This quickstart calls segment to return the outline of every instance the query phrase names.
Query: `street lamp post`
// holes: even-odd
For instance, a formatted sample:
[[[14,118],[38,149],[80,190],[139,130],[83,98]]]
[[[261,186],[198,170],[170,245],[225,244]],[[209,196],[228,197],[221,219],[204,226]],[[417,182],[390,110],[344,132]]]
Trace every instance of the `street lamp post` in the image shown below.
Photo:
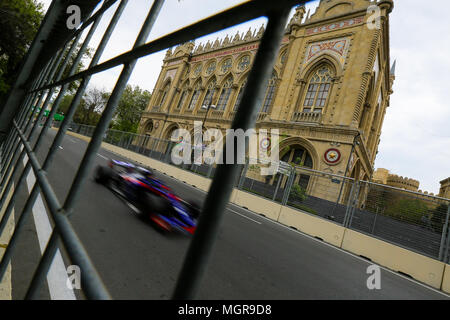
[[[207,109],[206,110],[205,116],[202,123],[202,130],[201,134],[203,134],[203,130],[204,128],[206,129],[205,123],[210,109],[212,108],[215,109],[216,107],[217,106],[213,105],[212,104],[213,97],[211,96],[207,104],[200,107],[203,109]],[[197,146],[198,138],[199,137],[194,137],[195,141],[194,142],[194,148]],[[196,161],[193,161],[191,165],[191,169],[190,170],[192,171],[194,167],[194,162]],[[203,143],[202,145],[202,150],[203,148]]]

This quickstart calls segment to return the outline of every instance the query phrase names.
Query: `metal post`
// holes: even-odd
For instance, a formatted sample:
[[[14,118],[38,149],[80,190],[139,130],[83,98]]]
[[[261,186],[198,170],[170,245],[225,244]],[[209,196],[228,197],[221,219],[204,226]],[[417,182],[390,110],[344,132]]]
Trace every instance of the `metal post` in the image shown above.
[[[444,250],[446,247],[448,252],[448,244],[445,248],[445,242],[446,236],[450,238],[449,225],[450,208],[450,204],[449,202],[445,222],[442,231],[440,246],[439,255],[439,260],[445,262],[445,261],[443,258]]]
[[[174,290],[173,299],[193,299],[197,292],[200,282],[213,249],[224,211],[227,205],[234,185],[242,165],[218,164],[215,177],[212,182],[198,224],[197,230],[191,242]],[[271,73],[288,18],[290,8],[278,8],[268,15],[268,23],[254,61],[243,96],[241,104],[233,121],[231,128],[236,130],[241,129],[245,130],[254,127],[260,103],[268,80]],[[235,161],[237,156],[235,153]]]
[[[347,220],[349,219],[349,215],[351,212],[353,202],[353,198],[355,186],[355,184],[357,183],[353,182],[350,192],[349,198],[347,202],[347,206],[346,211],[344,216],[343,225],[345,227],[347,227]]]
[[[81,101],[81,100],[91,76],[89,76],[83,79],[72,101],[68,111],[61,125],[44,162],[43,169],[45,170],[51,164],[58,147],[62,141],[75,113],[77,107]],[[37,269],[26,295],[26,299],[32,299],[36,297],[39,288],[43,278],[40,273],[47,273],[54,256],[59,239],[58,235],[52,235]],[[95,66],[98,62],[126,6],[129,0],[122,0],[114,14],[102,38],[92,59],[89,67]],[[76,130],[80,133],[82,128],[86,126],[78,125]],[[30,199],[34,195],[33,190],[30,195]],[[34,203],[35,198],[31,199]],[[35,193],[37,194],[38,188]]]
[[[377,209],[374,220],[371,233],[374,234],[375,227],[378,214],[379,209],[377,205]]]
[[[358,180],[356,183],[356,190],[355,195],[353,199],[352,208],[350,214],[350,218],[349,222],[348,227],[351,227],[354,214],[355,210],[356,210],[356,206],[358,202],[359,195],[360,189],[360,185]]]
[[[292,186],[295,179],[295,176],[296,172],[295,167],[292,167],[291,170],[288,180],[287,180],[284,192],[282,201],[282,205],[284,205],[285,206],[289,200],[289,198]]]
[[[279,174],[279,178],[277,182],[276,188],[272,199],[274,201],[276,200],[276,196],[279,189],[280,184],[283,177],[284,176],[280,173],[276,173]]]
[[[240,177],[237,188],[241,190],[243,186],[246,176],[249,166],[250,159],[248,158],[246,158],[246,162],[241,172],[241,176]]]

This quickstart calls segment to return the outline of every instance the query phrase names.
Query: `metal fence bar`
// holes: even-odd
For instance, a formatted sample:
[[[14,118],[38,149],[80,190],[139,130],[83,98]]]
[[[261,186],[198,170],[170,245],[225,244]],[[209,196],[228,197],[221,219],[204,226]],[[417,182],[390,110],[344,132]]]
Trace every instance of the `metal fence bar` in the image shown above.
[[[12,161],[13,157],[17,150],[18,146],[17,142],[20,140],[15,130],[11,130],[9,139],[7,142],[6,150],[5,148],[6,155],[2,155],[2,168],[1,172],[2,176],[2,180],[0,186],[3,186],[4,182],[5,173],[10,169],[10,165],[15,161]],[[33,103],[39,94],[37,93],[32,95],[32,98],[27,101],[23,104],[22,111],[19,115],[19,122],[21,125],[25,122],[28,106],[33,107]],[[42,74],[42,78],[38,82],[45,82],[47,77],[51,72],[50,67],[50,63],[45,69]],[[43,93],[41,93],[36,105],[38,105],[43,97]],[[56,68],[56,62],[55,65]]]
[[[6,143],[2,145],[2,164],[1,173],[3,174],[5,167],[3,164],[6,163],[5,158],[5,152],[6,154],[6,159],[9,159],[9,152],[12,147],[12,141],[17,140],[17,135],[15,130],[10,130],[7,138],[6,139]],[[21,112],[18,113],[19,123],[23,122],[21,121],[22,117],[25,117],[27,105],[34,103],[33,102],[38,95],[38,93],[31,94],[33,95],[28,95],[26,99],[22,105]],[[52,61],[45,67],[37,79],[33,82],[32,88],[34,89],[40,86],[46,78],[46,74],[49,70],[51,64],[55,61]]]
[[[46,100],[44,103],[32,129],[27,138],[27,141],[31,141],[38,128],[38,125],[49,102],[54,89],[52,88],[47,96]],[[12,186],[12,184],[19,172],[19,166],[15,165],[12,173],[8,181],[4,192],[0,200],[0,207],[2,206]],[[25,150],[21,150],[20,155],[17,152],[20,144],[18,142],[16,145],[14,158],[5,173],[4,178],[8,178],[11,165],[13,163],[17,164],[22,161],[26,153]],[[77,66],[84,52],[80,50],[71,68],[70,72],[75,72]],[[62,64],[55,79],[61,78],[69,60],[69,57]],[[17,183],[20,185],[29,172],[30,168],[27,164],[20,177]],[[81,32],[72,44],[67,56],[68,57],[73,53],[78,43],[79,38],[81,37]],[[3,230],[2,228],[3,224],[7,222],[7,218],[9,218],[10,212],[6,211],[0,223],[0,235]],[[10,203],[14,202],[16,195],[16,189],[10,199]],[[36,143],[35,148],[38,146],[42,136],[42,131]],[[52,108],[52,117],[56,110],[57,106],[54,104]],[[32,115],[29,120],[27,125],[24,127],[30,126],[33,115]],[[52,119],[49,116],[47,122]],[[54,76],[51,73],[50,79]],[[56,67],[52,70],[56,72]],[[5,182],[2,179],[2,184]],[[62,93],[62,89],[60,93]]]
[[[448,245],[448,243],[446,246],[445,241],[446,237],[450,238],[449,222],[450,210],[450,203],[448,206],[445,222],[442,231],[440,246],[439,255],[439,260],[444,262],[447,260],[443,257],[445,249],[448,251],[449,250]]]
[[[43,165],[43,169],[47,170],[50,166],[61,142],[70,124],[87,86],[91,76],[83,79],[73,99],[66,115],[51,146]],[[57,234],[53,232],[37,268],[26,294],[25,299],[32,299],[36,298],[38,291],[53,260],[54,255],[58,246],[59,238]],[[91,61],[90,66],[93,66],[97,64],[102,54],[129,0],[125,0],[120,3],[113,16],[103,36]],[[39,189],[33,189],[30,195],[30,199],[34,202],[37,196]]]
[[[173,299],[194,299],[211,254],[225,208],[227,204],[237,177],[242,165],[219,164],[218,166],[199,219],[197,230],[191,242],[174,290]],[[259,106],[276,57],[290,10],[287,2],[268,13],[268,23],[255,58],[243,95],[242,102],[233,121],[231,129],[241,129],[245,131],[254,126]],[[235,160],[238,157],[235,152]],[[226,143],[223,150],[226,148]]]
[[[39,185],[50,212],[55,222],[55,227],[62,239],[72,261],[76,263],[84,271],[81,276],[84,290],[89,298],[96,299],[111,299],[106,289],[88,256],[66,216],[51,186],[45,173],[40,166],[35,154],[26,138],[20,130],[14,120],[14,125],[26,150],[28,157]],[[0,279],[2,278],[6,270],[7,265],[11,258],[12,250],[14,249],[17,237],[23,227],[25,219],[21,216],[15,229],[12,237],[2,258],[0,265]]]
[[[73,206],[89,171],[92,165],[96,153],[109,123],[127,82],[136,62],[137,61],[133,61],[125,66],[109,99],[98,125],[97,125],[93,136],[89,144],[67,197],[64,206],[64,210],[69,216],[72,212]],[[58,239],[58,235],[54,235],[51,239],[44,254],[44,259],[42,259],[36,274],[36,279],[30,288],[27,294],[28,298],[33,297],[36,291],[43,273],[47,271],[50,263],[53,257]],[[139,34],[135,44],[137,46],[143,43],[147,37],[161,8],[163,1],[155,1]],[[117,12],[117,20],[127,1],[121,3],[122,7]],[[112,22],[111,27],[116,25]]]

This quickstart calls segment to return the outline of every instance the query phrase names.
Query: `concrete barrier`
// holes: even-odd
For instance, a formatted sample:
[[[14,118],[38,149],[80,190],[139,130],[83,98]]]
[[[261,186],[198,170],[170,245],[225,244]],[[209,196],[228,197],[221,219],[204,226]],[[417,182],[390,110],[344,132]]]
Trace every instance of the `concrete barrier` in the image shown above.
[[[450,265],[448,264],[446,264],[445,267],[442,284],[441,290],[447,293],[450,293]]]
[[[312,215],[295,210],[288,207],[282,207],[278,221],[283,224],[290,227],[294,227],[298,230],[312,236],[317,237],[330,244],[339,247],[342,241],[345,228],[332,222],[313,216]]]
[[[353,253],[369,258],[374,262],[395,271],[404,273],[409,275],[415,279],[427,284],[440,290],[444,272],[444,264],[436,260],[386,242],[346,228],[343,240],[342,248]]]
[[[241,190],[236,190],[234,198],[233,203],[242,207],[245,207],[250,210],[258,213],[263,214],[267,217],[276,221],[278,221],[279,216],[281,209],[281,204],[276,203],[272,201],[268,200]]]

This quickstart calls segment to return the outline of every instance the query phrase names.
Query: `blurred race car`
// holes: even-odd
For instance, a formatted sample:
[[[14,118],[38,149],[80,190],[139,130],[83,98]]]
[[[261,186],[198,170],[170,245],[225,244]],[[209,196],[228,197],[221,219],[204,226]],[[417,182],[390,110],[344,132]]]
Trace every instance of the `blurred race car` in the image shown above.
[[[196,228],[197,220],[200,213],[200,208],[198,204],[192,201],[185,201],[175,195],[171,189],[162,182],[156,178],[151,170],[143,167],[137,166],[131,163],[114,160],[110,160],[108,166],[98,166],[95,171],[95,181],[108,187],[122,197],[128,203],[130,207],[144,218],[149,219],[159,228],[166,231],[172,231],[177,230],[189,234],[193,234]]]

